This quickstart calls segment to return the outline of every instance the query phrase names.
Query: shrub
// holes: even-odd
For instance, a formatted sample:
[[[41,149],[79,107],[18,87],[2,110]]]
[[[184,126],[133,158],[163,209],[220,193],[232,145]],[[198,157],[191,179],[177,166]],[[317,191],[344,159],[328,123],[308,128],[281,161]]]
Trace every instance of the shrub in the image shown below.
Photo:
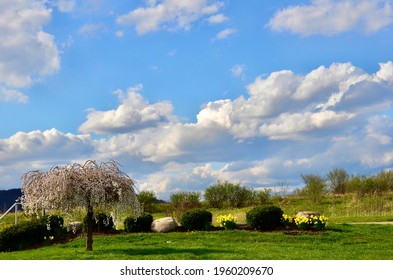
[[[65,232],[65,230],[63,226],[64,224],[64,220],[61,216],[53,215],[47,215],[42,218],[46,223],[47,228],[49,236],[59,237],[59,236]]]
[[[271,189],[263,189],[255,192],[256,199],[260,205],[266,205],[271,203]]]
[[[223,183],[222,185],[220,182],[217,184],[209,187],[205,189],[204,195],[205,199],[209,205],[210,207],[215,208],[219,208],[219,209],[223,207],[227,200],[227,193],[226,188]]]
[[[124,221],[124,228],[126,232],[147,232],[151,230],[151,225],[153,221],[153,216],[150,214],[143,214],[142,216],[136,217],[131,216],[127,217]]]
[[[226,206],[238,208],[243,207],[247,205],[252,203],[255,198],[255,193],[250,189],[240,185],[239,183],[234,184],[226,181],[218,181],[215,185],[208,187],[205,191],[204,195],[205,199],[209,205],[214,208],[222,208]]]
[[[21,222],[21,223],[7,228],[0,232],[0,251],[11,251],[22,250],[30,247],[44,242],[45,238],[49,236],[49,233],[47,229],[47,225],[45,219],[35,219],[31,221]]]
[[[94,215],[93,226],[93,231],[97,232],[108,231],[112,229],[114,225],[112,217],[107,215],[104,213],[100,213],[96,215]],[[85,216],[85,218],[83,220],[83,228],[86,232],[87,230],[87,216]]]
[[[200,200],[201,194],[198,192],[181,192],[179,193],[171,194],[170,199],[171,205],[171,209],[177,217],[181,216],[187,211],[193,209],[200,208],[201,204]]]
[[[260,230],[267,230],[276,228],[280,226],[283,213],[282,209],[276,206],[257,206],[252,209],[246,213],[246,220],[248,225],[255,229]]]
[[[327,175],[327,179],[329,187],[331,192],[335,194],[342,194],[346,193],[347,190],[346,185],[349,178],[348,173],[343,169],[336,168],[336,169],[330,171]]]
[[[326,185],[325,181],[321,176],[317,175],[310,174],[308,175],[301,175],[301,176],[303,180],[306,185],[304,188],[304,193],[305,193],[312,203],[318,203],[323,199],[326,189]]]
[[[200,209],[193,209],[195,210],[186,211],[182,216],[180,220],[181,225],[186,229],[189,230],[207,230],[210,228],[212,220],[212,213],[206,210]]]
[[[157,199],[154,192],[152,191],[141,191],[138,195],[138,201],[142,207],[144,213],[155,213]]]

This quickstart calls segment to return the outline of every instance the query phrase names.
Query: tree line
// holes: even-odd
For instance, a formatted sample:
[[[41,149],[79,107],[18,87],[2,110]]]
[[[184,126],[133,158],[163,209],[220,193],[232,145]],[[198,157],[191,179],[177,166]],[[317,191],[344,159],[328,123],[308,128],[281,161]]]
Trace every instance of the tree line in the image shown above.
[[[304,183],[303,187],[295,191],[294,195],[307,197],[313,203],[319,203],[323,199],[325,195],[331,194],[335,195],[354,194],[359,196],[370,195],[381,195],[385,193],[393,191],[393,171],[382,171],[375,175],[370,176],[360,175],[349,175],[345,169],[339,168],[335,168],[323,176],[316,174],[302,174],[301,177]],[[193,192],[182,192],[171,194],[169,203],[172,211],[181,213],[188,209],[199,208],[205,205],[212,208],[239,208],[248,206],[269,204],[275,195],[270,188],[264,188],[257,190],[249,188],[238,183],[233,183],[226,181],[219,181],[216,183],[206,188],[203,193],[195,191]],[[156,206],[158,201],[153,191],[143,191],[138,194],[138,199],[145,212],[153,213],[157,210]],[[204,202],[202,204],[202,198],[204,198]]]

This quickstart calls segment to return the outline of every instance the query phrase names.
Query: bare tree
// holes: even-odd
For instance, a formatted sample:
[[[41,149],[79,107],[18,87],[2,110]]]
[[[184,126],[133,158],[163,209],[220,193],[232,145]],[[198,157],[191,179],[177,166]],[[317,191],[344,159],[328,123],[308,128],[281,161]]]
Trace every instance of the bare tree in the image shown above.
[[[346,191],[346,186],[349,178],[348,174],[345,169],[341,169],[337,168],[333,170],[332,170],[327,174],[328,184],[332,192],[338,194],[344,194]]]
[[[93,216],[95,207],[104,207],[108,208],[121,207],[126,208],[131,205],[135,210],[138,206],[137,199],[135,193],[135,181],[126,174],[119,170],[119,164],[114,161],[104,162],[98,165],[95,161],[89,160],[82,165],[77,163],[64,166],[54,166],[48,171],[30,171],[22,176],[22,206],[28,211],[35,212],[43,208],[50,209],[54,208],[69,211],[77,207],[85,207],[87,214],[86,250],[92,251],[93,245]]]

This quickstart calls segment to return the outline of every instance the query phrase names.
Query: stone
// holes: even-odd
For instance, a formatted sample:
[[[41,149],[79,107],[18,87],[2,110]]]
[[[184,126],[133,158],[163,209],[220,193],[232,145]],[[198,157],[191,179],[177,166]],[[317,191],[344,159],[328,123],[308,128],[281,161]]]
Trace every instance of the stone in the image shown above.
[[[311,211],[300,211],[302,212],[298,212],[296,215],[296,217],[304,217],[309,218],[311,216],[319,217],[320,215],[320,213]]]
[[[78,234],[82,232],[82,222],[70,222],[67,226],[67,232],[68,232],[72,231],[74,234]]]
[[[178,226],[175,220],[171,217],[166,217],[158,219],[157,219],[152,222],[151,229],[154,232],[165,232],[163,233],[174,231],[177,227]]]

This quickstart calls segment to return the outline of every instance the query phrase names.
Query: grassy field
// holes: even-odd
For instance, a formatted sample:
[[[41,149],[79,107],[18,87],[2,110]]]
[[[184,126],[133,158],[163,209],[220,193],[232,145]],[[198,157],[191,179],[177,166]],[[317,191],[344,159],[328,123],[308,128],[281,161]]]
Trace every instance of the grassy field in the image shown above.
[[[165,234],[155,233],[121,234],[110,236],[94,236],[94,251],[88,252],[84,250],[84,238],[80,237],[66,244],[60,244],[50,245],[32,250],[17,252],[0,253],[0,259],[33,260],[50,260],[83,259],[96,260],[105,259],[124,260],[128,259],[145,260],[253,260],[261,259],[288,260],[370,260],[393,259],[393,240],[391,236],[393,232],[393,225],[354,225],[343,224],[339,225],[333,225],[327,230],[319,232],[286,231],[280,232],[263,232],[239,230],[227,231],[174,232]]]
[[[308,210],[317,211],[329,217],[330,222],[327,230],[319,232],[293,231],[262,232],[241,230],[225,231],[177,232],[164,234],[154,233],[126,234],[122,233],[109,236],[98,235],[94,237],[94,252],[86,252],[84,248],[85,238],[81,236],[70,242],[62,244],[53,244],[35,249],[17,252],[0,253],[0,259],[46,259],[101,259],[176,260],[205,260],[256,259],[295,260],[301,259],[312,260],[320,259],[325,260],[358,259],[366,260],[393,259],[393,225],[379,225],[349,224],[355,222],[393,221],[393,195],[389,194],[384,196],[359,198],[355,196],[328,197],[320,204],[310,204],[306,199],[298,197],[275,198],[274,204],[279,206],[288,214],[293,215],[302,210]],[[251,207],[239,209],[210,209],[213,213],[213,221],[217,226],[216,216],[230,213],[237,217],[238,222],[245,223],[245,214]],[[0,221],[0,230],[14,223],[14,214],[9,214],[6,218]],[[164,217],[167,213],[155,213],[154,218]],[[28,218],[19,212],[19,222]]]

